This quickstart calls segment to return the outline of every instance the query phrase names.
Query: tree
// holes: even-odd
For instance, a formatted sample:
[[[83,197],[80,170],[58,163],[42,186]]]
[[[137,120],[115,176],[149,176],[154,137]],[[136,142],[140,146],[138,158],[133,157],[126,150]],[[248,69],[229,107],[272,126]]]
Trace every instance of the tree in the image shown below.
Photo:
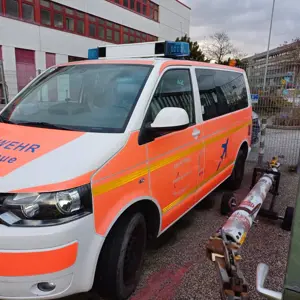
[[[205,51],[210,60],[215,60],[218,64],[222,63],[225,59],[225,57],[232,54],[234,55],[238,53],[238,51],[234,46],[230,40],[229,36],[224,32],[217,32],[210,36],[210,40],[207,45]]]
[[[185,42],[189,43],[190,47],[190,59],[192,59],[198,61],[205,61],[205,56],[203,52],[202,52],[198,43],[198,42],[194,41],[196,42],[191,41],[191,38],[187,36],[187,34],[183,35],[185,36],[176,39],[176,43],[178,41]]]

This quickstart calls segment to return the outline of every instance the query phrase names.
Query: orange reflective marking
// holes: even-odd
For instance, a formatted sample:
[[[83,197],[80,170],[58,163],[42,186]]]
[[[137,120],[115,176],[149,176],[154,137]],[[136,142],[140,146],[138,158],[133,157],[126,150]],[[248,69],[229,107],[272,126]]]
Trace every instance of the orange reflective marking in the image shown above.
[[[84,132],[71,131],[57,130],[41,128],[22,126],[0,123],[0,176],[5,176],[13,171],[34,160],[76,139],[85,134]]]
[[[94,174],[96,170],[92,171],[72,179],[65,181],[46,185],[36,186],[28,188],[10,191],[12,193],[33,193],[37,192],[38,193],[47,192],[51,192],[70,189],[84,185],[90,183],[92,175]]]
[[[208,67],[214,69],[220,69],[233,70],[240,73],[244,73],[243,69],[223,65],[206,63],[202,62],[191,61],[185,60],[187,61],[181,60],[171,60],[165,62],[161,65],[159,73],[161,74],[164,70],[166,68],[172,66],[187,66],[204,67]]]
[[[77,255],[78,249],[78,242],[69,245],[62,248],[44,251],[30,252],[0,252],[0,276],[29,276],[40,275],[58,272],[70,267],[75,263]]]

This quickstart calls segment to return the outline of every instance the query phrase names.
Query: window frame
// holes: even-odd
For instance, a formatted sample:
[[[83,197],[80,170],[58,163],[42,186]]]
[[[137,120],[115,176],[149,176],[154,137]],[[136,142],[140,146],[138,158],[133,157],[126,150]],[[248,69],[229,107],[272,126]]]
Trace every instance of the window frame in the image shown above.
[[[35,0],[19,0],[19,14],[21,19],[25,22],[34,23],[36,19]],[[25,4],[31,6],[33,11],[33,20],[28,20],[24,19],[23,14],[23,4]]]
[[[21,16],[22,16],[21,12],[22,8],[22,4],[20,7],[20,4],[21,0],[15,0],[15,3],[16,1],[18,7],[18,11],[17,16],[13,16],[7,13],[7,0],[2,0],[3,4],[2,2],[2,14],[10,18],[15,19],[22,19]]]
[[[148,116],[150,112],[151,108],[151,104],[153,100],[155,94],[164,76],[168,73],[172,71],[188,71],[190,81],[193,109],[194,120],[190,122],[188,128],[189,128],[196,125],[197,123],[196,103],[195,102],[195,94],[193,82],[193,78],[192,69],[188,67],[184,66],[180,67],[176,66],[177,67],[172,67],[166,68],[160,76],[151,94],[151,99],[148,103],[146,111],[141,128],[145,128],[148,122]],[[190,114],[187,111],[188,115]],[[166,135],[169,134],[168,132]]]

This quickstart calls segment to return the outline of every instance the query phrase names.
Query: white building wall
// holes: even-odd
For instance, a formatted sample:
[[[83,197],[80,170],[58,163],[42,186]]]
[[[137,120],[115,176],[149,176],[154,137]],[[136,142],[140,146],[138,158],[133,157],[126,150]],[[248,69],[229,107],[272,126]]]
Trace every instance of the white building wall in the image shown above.
[[[2,45],[3,59],[5,75],[10,99],[16,95],[17,91],[15,48],[21,48],[35,51],[35,59],[36,69],[43,71],[46,67],[46,52],[52,53],[56,53],[56,64],[68,62],[68,55],[80,57],[87,57],[87,53],[88,49],[110,43],[98,40],[32,24],[4,17],[0,17],[0,45]],[[156,36],[160,40],[174,40],[186,33],[189,34],[190,20],[190,10],[175,0],[152,0],[159,5],[159,22],[156,22],[122,7],[120,7],[105,0],[55,0],[55,2],[74,8],[141,31]]]

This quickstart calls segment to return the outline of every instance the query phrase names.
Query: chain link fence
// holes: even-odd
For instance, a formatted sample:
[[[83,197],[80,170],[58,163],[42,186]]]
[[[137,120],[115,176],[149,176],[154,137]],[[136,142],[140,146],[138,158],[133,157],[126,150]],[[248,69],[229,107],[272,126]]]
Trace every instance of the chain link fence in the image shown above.
[[[278,155],[284,156],[283,163],[290,166],[297,166],[300,158],[300,64],[299,59],[285,59],[280,61],[270,60],[267,73],[265,90],[263,89],[265,68],[265,61],[257,62],[249,66],[249,64],[245,67],[247,74],[250,87],[251,93],[259,95],[259,99],[257,103],[253,103],[253,111],[258,114],[260,120],[265,120],[266,124],[266,133],[264,141],[264,160],[270,160],[273,156]],[[259,142],[254,147],[249,159],[254,161],[258,159]]]

